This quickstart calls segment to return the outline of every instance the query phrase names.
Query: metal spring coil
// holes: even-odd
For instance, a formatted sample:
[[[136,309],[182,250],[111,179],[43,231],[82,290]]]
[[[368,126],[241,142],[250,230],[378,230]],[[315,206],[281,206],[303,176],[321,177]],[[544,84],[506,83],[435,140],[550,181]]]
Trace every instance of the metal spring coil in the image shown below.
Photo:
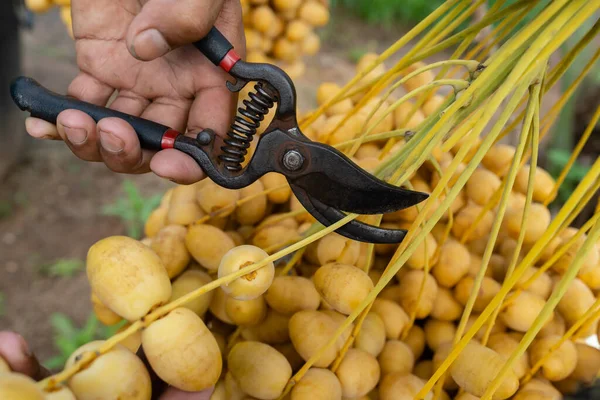
[[[275,101],[262,87],[262,83],[257,83],[254,88],[256,91],[249,94],[250,100],[247,99],[243,100],[244,108],[238,108],[238,114],[235,118],[230,130],[227,134],[228,138],[224,140],[225,145],[220,148],[224,152],[218,157],[229,171],[238,171],[242,169],[242,164],[244,160],[251,142],[265,116],[273,106]]]

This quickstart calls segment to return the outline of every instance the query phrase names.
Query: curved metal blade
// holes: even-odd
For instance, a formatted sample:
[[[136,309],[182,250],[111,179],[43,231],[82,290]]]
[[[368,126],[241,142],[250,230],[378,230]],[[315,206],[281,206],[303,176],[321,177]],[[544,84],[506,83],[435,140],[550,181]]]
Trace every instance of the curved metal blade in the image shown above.
[[[329,206],[339,210],[361,214],[384,214],[413,206],[428,198],[429,194],[397,187],[375,177],[358,166],[342,153],[330,146],[315,142],[305,144],[310,149],[310,159],[305,161],[307,166],[302,173],[294,177],[288,177],[288,183],[296,185],[305,191],[312,197]]]
[[[393,244],[400,243],[407,234],[407,230],[395,230],[376,227],[356,220],[351,221],[338,229],[335,232],[350,239],[363,242],[379,244]],[[324,204],[308,195],[304,190],[297,186],[291,184],[291,189],[299,201],[305,208],[312,215],[324,226],[328,226],[338,221],[346,216],[345,214]]]

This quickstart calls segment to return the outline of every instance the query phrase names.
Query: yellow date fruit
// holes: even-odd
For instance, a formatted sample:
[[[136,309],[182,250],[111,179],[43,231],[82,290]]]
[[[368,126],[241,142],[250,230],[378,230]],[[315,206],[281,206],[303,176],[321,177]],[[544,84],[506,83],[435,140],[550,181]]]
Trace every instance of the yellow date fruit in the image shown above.
[[[298,353],[306,361],[315,354],[323,346],[331,339],[338,327],[337,323],[328,315],[319,311],[304,310],[296,313],[289,319],[289,334],[291,341]],[[313,365],[320,368],[327,368],[335,358],[337,353],[337,346],[329,346],[322,355]]]
[[[437,296],[438,286],[432,275],[420,270],[411,270],[402,277],[400,284],[400,303],[403,309],[410,313],[416,310],[416,318],[421,319],[427,317],[431,312]],[[423,291],[421,297],[419,295],[423,281],[425,281]]]
[[[271,346],[263,343],[253,341],[239,342],[232,348],[228,356],[227,362],[229,370],[243,392],[255,397],[266,400],[275,399],[281,394],[292,374],[292,369],[289,363],[285,357]]]
[[[415,361],[414,355],[410,347],[401,341],[397,340],[388,340],[385,344],[381,352],[378,356],[377,359],[379,363],[382,375],[397,372],[402,372],[406,374],[410,373],[413,369]]]
[[[500,291],[501,285],[493,279],[489,277],[484,277],[478,292],[473,308],[474,312],[481,312],[486,307],[496,294]],[[468,299],[474,287],[475,279],[470,276],[465,276],[454,288],[454,296],[463,306],[467,304]]]
[[[296,311],[306,310],[318,310],[320,303],[320,297],[312,280],[299,276],[278,276],[273,281],[265,295],[265,299],[271,309],[283,314],[292,316]]]
[[[566,340],[547,357],[546,356],[554,346],[556,346],[562,337],[554,335],[541,338],[533,342],[530,348],[530,363],[534,365],[543,358],[545,359],[541,367],[542,376],[551,381],[559,381],[568,377],[575,369],[577,365],[577,350],[575,345],[571,340]]]
[[[471,261],[470,253],[466,246],[455,240],[449,239],[441,246],[438,262],[432,269],[432,274],[436,279],[437,283],[441,286],[448,288],[455,286],[468,272]]]
[[[291,400],[342,400],[342,388],[340,382],[334,373],[327,369],[311,367],[295,386],[293,386],[291,393]]]
[[[234,241],[222,230],[214,226],[206,224],[192,225],[188,231],[185,238],[185,243],[188,250],[194,259],[203,267],[210,271],[216,271],[219,267],[221,260],[227,252],[235,247]]]
[[[23,400],[45,400],[44,394],[33,379],[23,374],[19,373],[10,372],[8,373],[0,373],[0,399]]]
[[[360,252],[360,246],[359,242],[346,238],[334,232],[320,239],[317,248],[317,256],[320,264],[325,265],[329,263],[335,262],[348,265],[356,265]]]
[[[77,400],[75,396],[71,390],[66,386],[62,386],[62,388],[61,389],[45,393],[46,397],[45,396],[45,400]]]
[[[500,312],[500,317],[506,326],[514,330],[521,332],[527,332],[545,305],[545,300],[535,294],[526,291],[522,291]],[[551,321],[550,319],[547,323]]]
[[[408,315],[400,305],[391,300],[376,298],[372,306],[371,311],[380,316],[380,317],[384,323],[386,335],[387,339],[398,339],[405,326],[409,323],[409,319]]]
[[[453,321],[457,320],[461,317],[463,310],[462,305],[454,298],[450,289],[443,287],[439,287],[437,295],[430,316],[438,320],[445,321]]]
[[[498,176],[492,172],[484,168],[477,168],[470,177],[466,185],[466,193],[469,198],[470,199],[479,205],[482,206],[489,202],[493,195],[501,185],[502,182]]]
[[[452,377],[458,385],[466,391],[476,396],[482,396],[494,378],[504,366],[506,360],[493,350],[475,342],[469,342],[449,369]],[[492,399],[503,400],[513,396],[519,387],[519,382],[513,370],[511,370],[506,373],[501,384],[492,397]]]
[[[169,303],[211,282],[212,278],[204,271],[190,269],[184,272],[175,279],[172,284],[172,294]],[[210,307],[212,300],[215,295],[215,291],[209,291],[182,305],[182,307],[185,307],[193,311],[200,316],[203,316]]]
[[[600,371],[600,350],[585,343],[576,342],[575,345],[577,352],[577,366],[569,377],[585,384],[591,384],[595,381],[596,377]]]
[[[380,354],[386,343],[386,336],[385,325],[382,318],[371,310],[366,316],[357,335],[354,343],[354,347],[365,351],[376,357]]]
[[[155,253],[160,257],[167,271],[169,278],[173,278],[180,274],[185,269],[189,263],[191,258],[185,243],[185,237],[188,231],[185,227],[178,225],[169,225],[164,227],[152,238],[152,242],[150,246]]]
[[[260,324],[241,328],[241,334],[244,339],[258,341],[269,344],[282,344],[290,341],[289,326],[290,317],[278,313],[272,309],[268,309],[266,317]]]
[[[415,357],[415,360],[419,359],[423,353],[425,349],[426,339],[424,329],[417,325],[413,325],[408,331],[406,335],[403,340],[411,349]]]
[[[198,315],[187,308],[177,308],[162,318],[154,322],[142,332],[142,346],[149,363],[160,378],[170,385],[185,391],[199,391],[212,387],[217,383],[222,370],[222,356],[217,342],[215,338]]]
[[[344,358],[335,372],[341,384],[343,397],[348,398],[355,398],[365,396],[375,388],[382,374],[382,372],[376,358],[372,355],[362,350],[353,348],[348,350]]]
[[[144,228],[144,233],[146,237],[150,238],[156,235],[160,229],[164,227],[167,223],[167,216],[168,208],[164,206],[161,206],[152,211],[145,223]]]
[[[497,333],[490,336],[486,346],[508,359],[516,349],[520,342],[506,333]],[[530,366],[528,353],[524,352],[513,364],[513,369],[518,379],[521,379],[529,370]]]
[[[216,213],[221,217],[226,217],[232,214],[236,207],[236,203],[240,197],[240,191],[225,188],[217,184],[209,179],[205,179],[197,192],[197,200],[203,211],[209,214]]]
[[[440,346],[453,340],[456,333],[456,327],[453,322],[445,321],[441,321],[433,319],[427,319],[424,326],[425,337],[428,347],[434,351],[436,351]]]
[[[143,362],[133,353],[118,343],[113,349],[97,357],[92,363],[69,379],[68,386],[77,399],[90,400],[109,398],[119,398],[135,400],[149,400],[151,396],[151,385],[150,376]],[[67,360],[66,366],[71,365],[85,353],[96,350],[105,342],[101,340],[91,342],[78,348]]]
[[[263,321],[267,313],[267,306],[264,297],[260,296],[249,300],[237,300],[228,296],[225,299],[225,311],[230,319],[238,326],[246,326],[255,325]]]
[[[263,193],[265,189],[263,184],[259,179],[250,185],[240,189],[240,200],[244,200],[236,209],[235,215],[238,222],[242,225],[252,225],[263,219],[267,210],[267,196]]]
[[[286,179],[283,175],[273,172],[266,174],[260,178],[264,187],[268,191],[267,197],[270,202],[277,204],[281,204],[285,203],[290,199],[291,193],[291,189]]]
[[[254,271],[248,273],[236,279],[231,282],[222,284],[221,287],[226,294],[238,300],[249,300],[260,296],[266,292],[270,286],[274,278],[274,266],[273,262],[269,262],[268,264]],[[219,278],[223,277],[236,272],[245,267],[261,261],[268,257],[268,253],[258,247],[250,245],[241,245],[233,248],[225,253],[218,268],[218,274]]]
[[[380,400],[412,400],[423,387],[425,382],[420,378],[415,375],[398,372],[396,373],[388,374],[383,377],[379,385],[378,392]],[[432,395],[428,394],[425,398],[427,400],[432,400]]]
[[[87,254],[87,276],[92,290],[97,296],[100,301],[117,314],[130,321],[136,320],[147,314],[150,310],[167,302],[171,295],[171,283],[166,270],[159,256],[149,248],[138,241],[124,236],[113,236],[101,240],[92,245]]]
[[[362,302],[373,288],[373,282],[365,272],[351,265],[347,265],[338,263],[329,263],[318,269],[313,278],[316,289],[326,302],[339,312],[348,315]]]

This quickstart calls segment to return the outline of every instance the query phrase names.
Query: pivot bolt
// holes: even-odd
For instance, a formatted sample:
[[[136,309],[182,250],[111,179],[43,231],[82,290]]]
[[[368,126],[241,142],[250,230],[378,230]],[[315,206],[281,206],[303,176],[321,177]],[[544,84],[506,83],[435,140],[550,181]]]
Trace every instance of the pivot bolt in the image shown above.
[[[286,168],[291,171],[295,171],[299,170],[302,166],[304,162],[304,157],[298,151],[294,150],[290,150],[284,154],[283,163]]]
[[[197,136],[197,142],[201,145],[209,145],[212,140],[212,135],[206,130],[202,130]]]

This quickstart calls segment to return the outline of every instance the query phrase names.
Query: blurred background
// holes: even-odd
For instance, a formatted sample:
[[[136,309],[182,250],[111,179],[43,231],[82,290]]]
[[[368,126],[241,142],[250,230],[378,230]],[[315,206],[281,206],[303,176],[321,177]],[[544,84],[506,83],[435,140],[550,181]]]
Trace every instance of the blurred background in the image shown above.
[[[85,274],[86,250],[96,241],[107,236],[121,234],[142,238],[144,220],[171,183],[152,175],[132,176],[113,173],[102,164],[84,162],[75,157],[62,142],[32,140],[24,130],[24,115],[13,103],[9,94],[10,80],[19,75],[31,76],[53,91],[64,93],[78,71],[75,59],[74,42],[70,36],[60,9],[56,7],[39,14],[28,13],[21,0],[2,0],[0,4],[0,143],[0,329],[14,330],[24,335],[45,365],[51,369],[60,368],[68,355],[81,344],[112,334],[120,325],[107,328],[98,323],[93,314]],[[320,50],[314,56],[304,57],[305,71],[295,81],[301,110],[308,111],[316,106],[315,92],[320,82],[331,81],[342,85],[354,76],[356,61],[367,52],[381,52],[441,4],[441,0],[330,0],[330,18],[327,24],[315,31],[320,36]],[[541,165],[557,176],[583,132],[597,106],[600,95],[600,69],[596,67],[565,108],[541,150]],[[553,207],[559,207],[600,153],[600,132],[597,127],[564,185]],[[543,106],[546,111],[580,73],[591,54],[583,54],[567,73],[559,89],[548,94]],[[428,62],[448,58],[451,54],[438,54]],[[574,36],[569,43],[575,43],[579,36]],[[584,26],[578,32],[584,32],[590,27]],[[543,0],[535,11],[548,2]]]

